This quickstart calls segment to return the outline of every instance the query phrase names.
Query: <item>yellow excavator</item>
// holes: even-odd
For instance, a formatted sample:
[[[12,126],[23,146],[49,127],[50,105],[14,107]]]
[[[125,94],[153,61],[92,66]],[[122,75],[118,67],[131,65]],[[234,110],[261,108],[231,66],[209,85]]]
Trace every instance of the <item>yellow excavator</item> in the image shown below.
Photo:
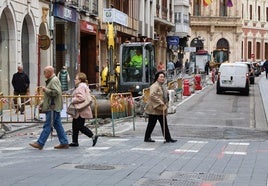
[[[120,45],[120,50],[118,59],[118,63],[115,62],[114,54],[115,42],[115,32],[114,28],[113,23],[108,23],[107,28],[108,54],[108,62],[107,67],[104,68],[101,73],[101,88],[102,92],[106,93],[125,92],[132,92],[133,95],[141,95],[143,89],[149,87],[153,80],[156,71],[155,64],[155,50],[153,44],[150,42],[127,42]]]

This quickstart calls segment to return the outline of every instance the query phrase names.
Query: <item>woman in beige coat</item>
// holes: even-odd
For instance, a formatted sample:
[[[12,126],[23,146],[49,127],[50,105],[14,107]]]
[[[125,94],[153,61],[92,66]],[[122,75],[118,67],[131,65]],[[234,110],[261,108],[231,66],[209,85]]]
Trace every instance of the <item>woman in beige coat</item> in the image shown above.
[[[158,121],[160,122],[161,130],[162,128],[162,133],[165,138],[165,141],[173,143],[177,141],[177,140],[172,139],[169,130],[167,123],[167,116],[166,118],[168,99],[167,95],[167,91],[163,86],[163,85],[165,81],[165,74],[163,71],[159,71],[161,72],[156,73],[154,82],[150,87],[150,95],[148,103],[145,109],[146,114],[150,115],[149,116],[147,127],[144,140],[146,142],[154,142],[156,141],[151,139],[151,133],[152,133],[157,122]]]
[[[89,104],[89,106],[81,111],[78,111],[74,117],[73,115],[72,128],[73,131],[72,136],[72,143],[68,146],[75,147],[79,146],[78,139],[79,131],[80,131],[84,134],[90,138],[92,138],[93,142],[92,147],[93,145],[94,147],[97,142],[98,136],[93,134],[93,133],[90,129],[85,126],[85,119],[89,119],[93,117],[92,115],[92,111]],[[87,84],[86,85],[87,79],[87,78],[86,74],[79,72],[76,76],[74,82],[75,80],[75,87],[76,87],[72,95],[73,96],[71,101],[74,105],[78,103],[80,103],[86,100],[86,91],[90,91]]]

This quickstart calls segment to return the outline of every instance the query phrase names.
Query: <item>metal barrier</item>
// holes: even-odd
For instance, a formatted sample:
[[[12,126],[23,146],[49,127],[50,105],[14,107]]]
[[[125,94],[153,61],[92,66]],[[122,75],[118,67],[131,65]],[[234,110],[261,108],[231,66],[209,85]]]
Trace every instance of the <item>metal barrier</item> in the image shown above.
[[[175,100],[176,101],[179,99],[177,98],[182,99],[182,87],[183,89],[182,84],[182,78],[177,78],[179,79],[174,80],[170,82],[169,82],[167,86],[168,90],[174,90],[175,92],[176,97]]]
[[[144,103],[148,103],[149,98],[150,94],[150,88],[147,88],[143,89],[143,99]]]
[[[112,120],[113,136],[115,136],[115,127],[114,123],[116,119],[124,119],[129,118],[133,119],[133,130],[135,130],[135,120],[134,107],[134,103],[133,98],[131,93],[112,93],[110,99],[111,112]]]
[[[36,94],[34,95],[30,95],[8,96],[4,96],[3,93],[0,93],[0,115],[1,123],[7,123],[5,124],[16,123],[43,123],[44,121],[42,118],[43,113],[39,113],[39,107],[42,101],[43,97],[44,96],[40,94],[40,88],[36,88]],[[61,115],[62,123],[71,123],[72,121],[71,117],[66,113],[66,110],[71,100],[71,95],[64,95],[66,94],[62,95],[63,99],[63,110],[61,111]],[[98,110],[98,105],[96,97],[92,95],[94,107],[94,110],[91,111],[94,112],[94,117],[95,133],[97,134],[98,123],[97,116],[98,118],[97,108]],[[19,106],[24,105],[25,109],[24,113],[22,114],[18,113],[16,107]],[[17,105],[14,104],[14,99],[17,99]],[[21,100],[26,100],[22,103]]]

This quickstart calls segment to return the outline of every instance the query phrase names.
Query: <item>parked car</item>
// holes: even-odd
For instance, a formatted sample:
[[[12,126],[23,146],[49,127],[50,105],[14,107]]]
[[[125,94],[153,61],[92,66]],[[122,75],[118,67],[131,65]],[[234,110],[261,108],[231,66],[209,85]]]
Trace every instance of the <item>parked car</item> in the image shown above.
[[[247,64],[243,63],[222,63],[219,69],[216,90],[216,94],[220,94],[226,91],[238,91],[243,94],[245,95],[249,95],[249,83],[250,85],[249,78],[249,72]]]
[[[244,62],[238,61],[240,62],[236,62],[234,63],[239,63],[246,64],[248,67],[249,72],[249,76],[250,84],[254,84],[255,82],[255,72],[253,67],[253,63],[251,62]]]

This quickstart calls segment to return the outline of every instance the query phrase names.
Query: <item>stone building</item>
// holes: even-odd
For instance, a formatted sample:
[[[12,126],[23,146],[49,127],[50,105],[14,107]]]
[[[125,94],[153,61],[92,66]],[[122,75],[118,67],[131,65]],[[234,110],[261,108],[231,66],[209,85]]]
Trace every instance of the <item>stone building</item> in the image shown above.
[[[267,39],[268,27],[267,21],[268,17],[268,2],[261,0],[252,1],[244,0],[226,0],[212,1],[212,3],[206,6],[203,4],[203,0],[194,0],[191,4],[191,21],[190,25],[191,29],[190,46],[205,50],[210,54],[211,54],[212,60],[219,62],[228,61],[258,61],[267,58],[268,46],[268,37]]]
[[[115,23],[116,36],[115,37],[115,62],[118,58],[120,44],[127,40],[134,41],[148,41],[153,42],[156,48],[156,62],[162,61],[166,63],[167,45],[166,38],[167,34],[174,26],[174,0],[131,0],[127,1],[119,0],[26,0],[0,0],[0,68],[0,91],[6,95],[12,94],[13,89],[10,83],[13,73],[15,73],[18,65],[22,64],[26,73],[30,76],[31,82],[30,90],[32,95],[35,91],[36,87],[44,85],[43,68],[48,65],[52,65],[56,70],[56,74],[64,66],[66,66],[71,78],[79,71],[85,72],[88,77],[89,83],[97,86],[100,81],[100,73],[102,66],[106,64],[107,56],[107,24],[103,19],[104,9],[109,9],[122,15],[127,21],[123,24]],[[71,87],[75,84],[71,81]]]
[[[6,95],[13,93],[13,88],[11,84],[11,81],[13,73],[17,72],[17,65],[23,65],[25,72],[29,75],[31,82],[30,89],[33,90],[36,88],[38,80],[40,76],[40,72],[38,72],[39,67],[37,66],[42,65],[38,59],[38,52],[37,48],[38,42],[38,35],[40,24],[43,22],[47,22],[48,18],[45,13],[49,6],[47,3],[39,1],[29,0],[11,0],[0,0],[0,68],[0,92],[2,92]],[[44,11],[44,16],[42,20],[42,10]],[[50,56],[46,56],[47,60]]]

